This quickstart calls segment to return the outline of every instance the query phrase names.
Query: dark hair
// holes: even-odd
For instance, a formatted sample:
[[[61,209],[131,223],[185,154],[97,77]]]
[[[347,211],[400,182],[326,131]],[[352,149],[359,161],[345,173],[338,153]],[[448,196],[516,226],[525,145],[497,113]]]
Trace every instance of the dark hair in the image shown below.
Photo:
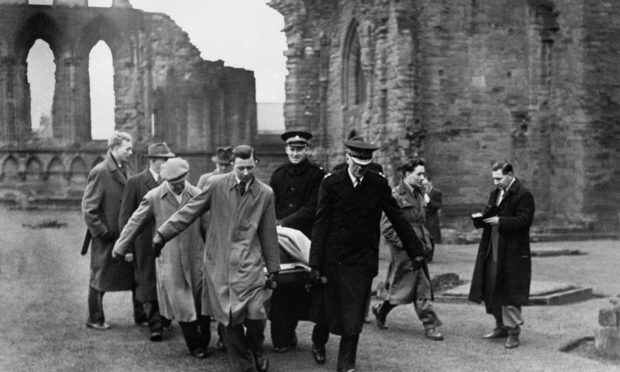
[[[501,170],[503,175],[510,174],[508,173],[513,173],[513,168],[511,164],[506,161],[498,162],[496,161],[492,163],[492,171],[494,171]]]
[[[408,160],[405,164],[403,164],[400,168],[400,170],[403,176],[404,176],[406,172],[413,172],[416,167],[425,165],[425,160],[422,158],[416,158]]]
[[[258,162],[258,160],[254,154],[254,150],[251,146],[247,145],[240,145],[235,147],[232,151],[232,160],[230,161],[234,162],[234,159],[238,158],[243,159],[249,159],[253,156],[255,161]]]

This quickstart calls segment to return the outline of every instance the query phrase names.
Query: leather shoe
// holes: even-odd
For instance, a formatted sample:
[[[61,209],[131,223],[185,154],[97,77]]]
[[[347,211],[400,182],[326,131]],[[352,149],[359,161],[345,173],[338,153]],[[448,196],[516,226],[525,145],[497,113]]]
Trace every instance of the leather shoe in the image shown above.
[[[325,346],[319,346],[315,344],[313,344],[312,349],[312,354],[314,359],[317,364],[325,364],[326,359],[326,355]]]
[[[255,355],[256,367],[259,372],[267,372],[269,368],[269,361],[265,356],[264,354],[257,354]]]
[[[289,347],[285,346],[277,346],[279,347],[274,347],[273,350],[276,353],[285,353],[289,351]]]
[[[372,307],[372,312],[375,316],[376,322],[377,327],[380,329],[385,329],[389,328],[385,325],[385,318],[381,317],[379,314],[380,309],[381,305],[377,304]]]
[[[425,331],[425,336],[429,339],[436,341],[440,341],[445,339],[444,338],[442,334],[434,328],[430,328]]]
[[[152,331],[150,335],[150,341],[157,342],[162,341],[162,335],[161,331]]]
[[[97,330],[108,330],[110,327],[110,325],[104,322],[102,323],[96,323],[86,322],[86,326],[89,328],[91,328]]]
[[[517,334],[512,334],[508,335],[505,345],[504,345],[506,349],[510,349],[515,348],[519,346],[519,335]]]
[[[491,339],[504,338],[508,336],[508,332],[506,328],[496,328],[491,332],[482,336],[483,339]]]
[[[206,350],[204,349],[196,349],[190,352],[191,356],[196,358],[199,359],[205,359],[209,356]]]
[[[226,351],[227,349],[224,341],[223,338],[219,337],[217,342],[216,345],[216,350],[221,351]]]

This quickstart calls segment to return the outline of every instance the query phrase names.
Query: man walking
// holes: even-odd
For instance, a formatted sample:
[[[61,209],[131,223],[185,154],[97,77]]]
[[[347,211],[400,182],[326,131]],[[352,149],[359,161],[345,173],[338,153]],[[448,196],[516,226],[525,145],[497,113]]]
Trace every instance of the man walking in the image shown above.
[[[225,341],[230,363],[233,369],[239,371],[267,371],[269,363],[263,352],[264,330],[267,316],[264,303],[271,295],[271,289],[276,282],[280,266],[273,192],[270,187],[254,177],[256,162],[253,147],[241,145],[233,149],[233,173],[210,177],[205,189],[159,227],[153,241],[154,249],[160,249],[168,241],[185,229],[195,220],[208,211],[212,212],[207,231],[203,272],[206,292],[216,320],[223,325]],[[264,271],[265,267],[269,273],[266,280]]]
[[[439,216],[439,211],[442,206],[442,194],[441,190],[434,186],[430,177],[427,177],[424,183],[425,195],[425,214],[426,220],[425,225],[434,240],[434,244],[442,244],[440,223]],[[430,257],[432,261],[432,251]]]
[[[346,157],[348,167],[326,177],[322,182],[320,187],[310,255],[311,276],[316,282],[325,277],[324,294],[325,307],[330,332],[341,336],[337,366],[338,371],[354,371],[359,336],[361,332],[372,281],[378,271],[378,253],[381,213],[384,212],[392,224],[416,270],[423,264],[423,247],[392,196],[390,187],[384,177],[373,172],[369,172],[367,166],[372,162],[372,153],[378,147],[361,141],[346,141],[347,152]]]
[[[192,224],[182,233],[168,243],[167,248],[156,260],[157,274],[157,296],[162,315],[169,319],[177,319],[191,355],[197,358],[206,358],[208,345],[210,340],[210,306],[202,306],[202,261],[204,249],[204,218]],[[128,221],[113,249],[113,256],[118,257],[125,255],[131,248],[131,243],[146,224],[159,226],[193,197],[200,193],[200,189],[191,185],[186,180],[189,170],[189,164],[181,158],[172,158],[162,165],[160,174],[164,182],[146,194],[138,208]],[[154,256],[161,252],[153,252]]]
[[[384,236],[390,247],[391,259],[386,280],[387,298],[383,303],[373,307],[377,325],[381,329],[387,329],[385,324],[388,313],[398,305],[412,303],[417,315],[423,324],[426,337],[432,340],[443,340],[443,335],[436,329],[442,324],[431,302],[433,295],[427,266],[423,265],[420,269],[415,270],[402,247],[402,243],[395,232],[391,223],[384,214],[381,226]],[[393,194],[408,221],[423,244],[425,252],[432,252],[432,243],[430,234],[424,226],[425,219],[423,182],[425,178],[425,163],[423,159],[417,158],[407,162],[401,167],[402,179]]]
[[[152,248],[153,225],[150,221],[144,227],[141,233],[134,239],[132,244],[127,251],[126,258],[133,256],[134,268],[134,273],[136,285],[136,298],[143,306],[150,332],[150,341],[162,341],[162,321],[157,300],[155,257]],[[147,169],[129,178],[123,193],[119,218],[119,231],[121,231],[148,191],[156,187],[160,182],[160,168],[170,158],[175,156],[169,149],[166,142],[149,144],[146,155],[149,164]]]
[[[520,307],[528,303],[531,277],[531,256],[529,240],[529,231],[535,211],[534,196],[514,177],[512,165],[506,162],[497,162],[492,165],[492,178],[496,188],[490,195],[489,200],[482,217],[483,232],[474,269],[469,296],[469,300],[479,303],[484,301],[487,313],[492,314],[496,322],[496,327],[492,332],[482,337],[486,339],[503,338],[507,337],[504,348],[516,348],[519,344],[520,327],[523,323]]]
[[[285,150],[289,161],[275,170],[271,177],[270,184],[274,192],[275,200],[276,217],[279,225],[299,230],[310,239],[314,220],[319,186],[325,174],[322,168],[310,162],[308,158],[308,146],[313,134],[303,131],[289,131],[282,134],[281,138],[286,144]],[[284,353],[297,346],[297,339],[295,331],[299,318],[299,314],[307,313],[308,295],[304,287],[305,283],[292,282],[281,285],[273,291],[269,318],[271,322],[271,335],[275,353]],[[329,336],[329,331],[326,324],[316,324],[313,330],[312,339],[315,346],[313,354],[318,363],[325,363],[324,348]]]
[[[115,131],[108,141],[108,151],[103,161],[95,166],[90,172],[82,201],[82,208],[84,219],[88,229],[85,247],[92,236],[91,247],[90,278],[89,285],[87,327],[99,330],[105,330],[110,327],[105,321],[102,300],[105,292],[132,290],[133,296],[134,321],[138,324],[142,322],[145,317],[142,305],[135,298],[133,267],[131,263],[125,262],[117,262],[112,258],[111,253],[115,241],[119,235],[119,228],[118,223],[123,191],[127,182],[127,162],[132,154],[132,138],[128,133]]]

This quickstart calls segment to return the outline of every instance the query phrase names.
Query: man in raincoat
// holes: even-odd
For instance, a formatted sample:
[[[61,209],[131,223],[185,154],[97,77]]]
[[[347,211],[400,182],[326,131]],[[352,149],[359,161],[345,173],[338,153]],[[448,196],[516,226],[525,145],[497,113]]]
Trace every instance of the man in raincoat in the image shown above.
[[[210,340],[210,305],[202,306],[202,261],[204,245],[204,225],[196,221],[183,232],[169,242],[167,248],[156,259],[157,297],[161,314],[168,319],[177,319],[191,355],[198,358],[205,358],[207,354],[207,347]],[[131,250],[133,241],[144,228],[153,220],[158,227],[192,198],[200,193],[199,189],[185,181],[189,171],[189,164],[181,158],[173,158],[162,164],[160,175],[165,182],[147,193],[136,211],[130,217],[112,251],[113,257],[121,257]]]
[[[276,282],[280,266],[273,191],[269,186],[254,177],[256,163],[253,148],[246,145],[239,145],[233,151],[233,173],[210,177],[205,189],[157,229],[153,242],[154,249],[161,249],[165,243],[177,235],[205,213],[211,210],[205,248],[204,271],[204,281],[215,318],[222,325],[230,364],[235,371],[267,371],[269,363],[263,352],[264,331],[267,317],[264,303],[271,295],[271,284]],[[265,278],[264,267],[270,273]]]

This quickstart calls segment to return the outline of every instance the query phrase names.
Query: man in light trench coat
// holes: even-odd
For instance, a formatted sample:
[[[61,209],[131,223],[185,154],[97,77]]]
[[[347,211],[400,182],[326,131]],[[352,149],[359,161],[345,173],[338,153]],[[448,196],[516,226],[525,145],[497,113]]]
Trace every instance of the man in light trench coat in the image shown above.
[[[168,243],[167,249],[156,258],[157,298],[161,314],[168,319],[177,319],[191,355],[201,359],[207,357],[207,349],[210,339],[210,303],[202,304],[202,265],[206,216],[199,221],[195,221],[182,233]],[[132,214],[115,245],[112,253],[114,257],[123,257],[132,247],[132,243],[141,231],[154,220],[155,226],[160,226],[173,214],[192,198],[200,193],[200,189],[191,185],[186,180],[189,170],[189,164],[181,158],[173,158],[161,165],[160,177],[166,181],[147,193],[136,211]],[[152,252],[156,255],[161,252]]]
[[[222,325],[230,364],[235,371],[267,371],[269,363],[263,352],[264,331],[267,316],[264,303],[271,295],[270,287],[276,282],[280,266],[273,191],[269,186],[254,177],[255,159],[253,147],[241,145],[233,149],[233,173],[211,177],[203,191],[191,200],[158,229],[153,241],[154,249],[161,249],[165,243],[181,232],[195,220],[210,210],[211,214],[207,231],[204,265],[204,281],[215,318]],[[269,274],[266,279],[264,271],[265,266]]]
[[[135,288],[133,268],[132,264],[127,262],[119,262],[112,259],[111,252],[115,241],[119,235],[118,221],[123,191],[127,182],[127,162],[132,154],[132,138],[128,133],[115,131],[108,140],[108,151],[103,162],[98,164],[90,171],[82,201],[82,210],[85,222],[88,229],[82,251],[83,256],[91,244],[90,276],[88,300],[88,318],[86,323],[87,327],[98,330],[107,330],[110,326],[106,323],[103,308],[103,297],[105,292],[133,290],[134,321],[138,324],[142,322],[145,316],[142,305],[135,297]]]

